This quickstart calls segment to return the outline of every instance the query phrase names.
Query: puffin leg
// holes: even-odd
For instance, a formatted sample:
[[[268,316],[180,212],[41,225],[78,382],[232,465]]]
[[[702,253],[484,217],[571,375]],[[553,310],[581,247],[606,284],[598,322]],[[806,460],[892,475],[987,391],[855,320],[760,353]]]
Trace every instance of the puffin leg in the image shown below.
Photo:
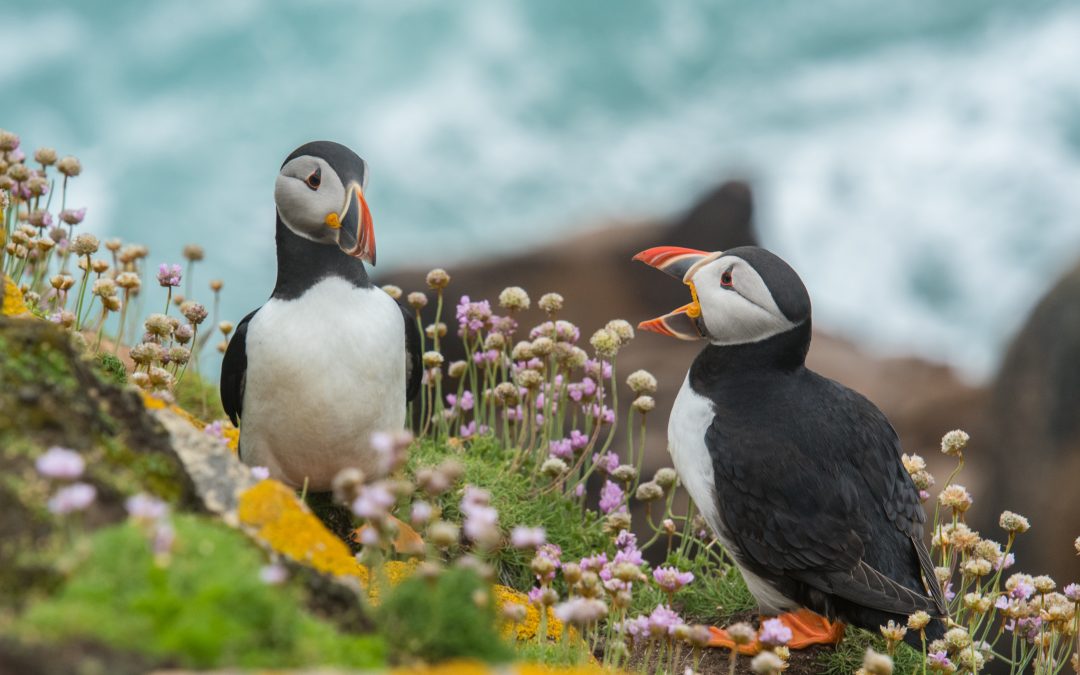
[[[800,609],[796,611],[783,614],[777,617],[782,622],[792,631],[792,637],[788,644],[789,649],[802,649],[812,645],[821,644],[835,645],[841,641],[845,631],[845,623],[831,621],[824,617],[807,609]]]
[[[846,626],[841,622],[833,622],[820,615],[805,609],[801,609],[795,612],[787,613],[775,617],[791,630],[792,637],[787,646],[796,650],[819,644],[835,645],[842,639]],[[725,629],[710,627],[710,641],[708,646],[737,650],[742,655],[757,655],[764,646],[756,639],[748,644],[736,646]],[[762,622],[767,617],[761,617]]]

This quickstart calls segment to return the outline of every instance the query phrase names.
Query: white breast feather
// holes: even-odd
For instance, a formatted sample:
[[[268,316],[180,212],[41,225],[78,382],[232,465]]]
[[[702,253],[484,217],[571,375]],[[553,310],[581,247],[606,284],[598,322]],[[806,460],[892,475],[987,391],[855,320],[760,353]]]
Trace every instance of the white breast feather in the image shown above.
[[[726,550],[735,558],[749,589],[758,601],[761,612],[765,614],[776,614],[796,606],[791,601],[777,592],[768,582],[745,569],[738,561],[739,551],[726,535],[717,507],[713,463],[704,437],[716,414],[713,405],[709,399],[694,392],[690,385],[688,374],[676,398],[669,421],[668,431],[669,449],[675,468],[698,510]]]
[[[338,470],[352,465],[369,472],[375,467],[368,441],[371,432],[400,430],[405,424],[406,365],[404,319],[398,305],[380,288],[361,289],[337,277],[323,280],[297,300],[270,300],[256,313],[249,324],[246,347],[248,361],[243,406],[241,445],[245,463],[269,467],[272,476],[299,487],[307,477],[310,490],[327,490]]]

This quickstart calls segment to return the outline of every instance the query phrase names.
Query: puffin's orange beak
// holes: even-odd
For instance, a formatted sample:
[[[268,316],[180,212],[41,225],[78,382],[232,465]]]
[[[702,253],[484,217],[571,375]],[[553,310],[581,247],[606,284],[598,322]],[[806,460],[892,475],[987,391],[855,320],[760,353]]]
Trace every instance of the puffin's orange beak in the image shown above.
[[[368,262],[374,266],[376,262],[376,250],[372,217],[361,187],[355,183],[350,183],[348,196],[343,216],[333,213],[327,216],[326,223],[330,228],[338,230],[338,242],[341,249],[349,255]]]
[[[661,246],[648,249],[635,255],[633,260],[641,261],[682,281],[690,287],[692,298],[691,302],[665,315],[639,323],[639,329],[685,340],[696,340],[704,337],[699,324],[701,310],[696,291],[691,278],[699,263],[715,258],[719,253],[706,252],[688,248],[669,246]]]

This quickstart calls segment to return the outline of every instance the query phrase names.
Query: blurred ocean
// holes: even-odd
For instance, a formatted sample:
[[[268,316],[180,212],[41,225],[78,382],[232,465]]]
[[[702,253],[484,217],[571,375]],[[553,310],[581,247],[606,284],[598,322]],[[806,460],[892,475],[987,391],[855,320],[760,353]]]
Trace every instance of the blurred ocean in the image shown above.
[[[502,0],[466,2],[328,2],[37,0],[5,3],[0,56],[0,126],[21,133],[28,152],[42,143],[82,158],[86,172],[73,185],[68,205],[89,207],[87,227],[150,245],[153,262],[177,262],[184,243],[202,242],[209,257],[195,272],[200,288],[213,276],[226,280],[225,313],[234,320],[266,299],[274,279],[272,185],[283,156],[304,141],[327,137],[353,146],[373,167],[369,195],[377,230],[380,268],[416,263],[442,264],[556,240],[585,226],[670,216],[726,176],[747,176],[758,190],[758,222],[766,244],[795,264],[812,292],[817,323],[886,351],[919,353],[952,362],[976,379],[991,372],[1004,345],[1039,296],[1080,253],[1080,5],[1072,2],[819,0],[815,2]]]

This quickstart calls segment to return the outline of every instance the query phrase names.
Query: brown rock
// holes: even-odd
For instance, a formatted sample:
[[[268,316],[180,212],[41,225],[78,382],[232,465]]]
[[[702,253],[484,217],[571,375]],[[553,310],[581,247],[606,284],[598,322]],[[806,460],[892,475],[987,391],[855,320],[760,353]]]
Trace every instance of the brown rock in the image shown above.
[[[1032,518],[1032,529],[1018,539],[1017,562],[1025,571],[1050,573],[1061,585],[1080,579],[1080,565],[1071,544],[1080,533],[1080,313],[1080,263],[1067,273],[1039,302],[1009,348],[991,388],[989,405],[991,446],[987,466],[996,504]],[[996,513],[985,513],[984,530],[1002,536],[996,525]]]

